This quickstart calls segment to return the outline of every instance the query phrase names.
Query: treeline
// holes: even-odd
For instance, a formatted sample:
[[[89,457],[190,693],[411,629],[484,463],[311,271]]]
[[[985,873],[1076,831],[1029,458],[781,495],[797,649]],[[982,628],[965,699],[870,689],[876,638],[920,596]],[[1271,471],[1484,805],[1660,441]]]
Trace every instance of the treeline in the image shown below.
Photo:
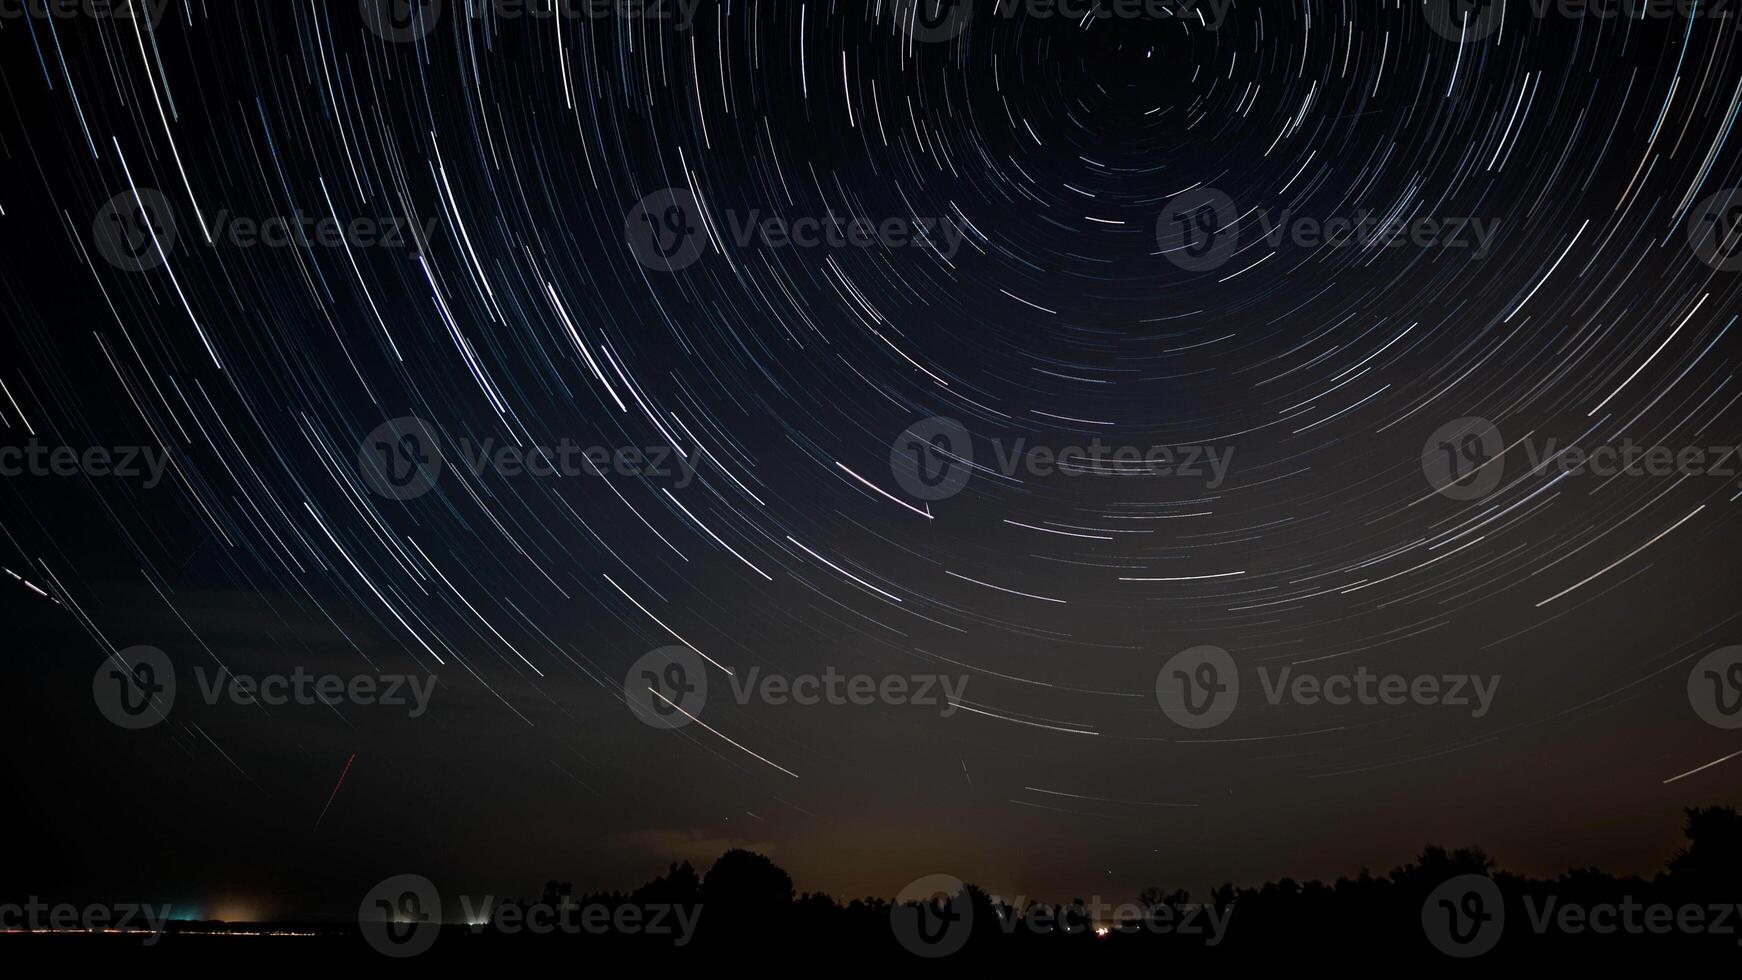
[[[1685,810],[1685,843],[1653,877],[1618,877],[1595,868],[1573,869],[1553,879],[1534,879],[1501,870],[1482,849],[1427,846],[1413,862],[1379,876],[1366,870],[1330,883],[1285,879],[1247,888],[1225,883],[1200,899],[1183,890],[1146,887],[1134,901],[1111,907],[1080,898],[1012,907],[969,883],[898,906],[882,897],[842,901],[824,893],[795,893],[790,876],[764,856],[740,849],[727,852],[703,875],[687,862],[633,891],[576,895],[568,882],[549,882],[538,900],[510,903],[519,906],[699,906],[696,930],[680,944],[672,936],[587,935],[582,943],[660,946],[708,955],[721,951],[819,958],[819,969],[836,960],[905,961],[937,953],[942,962],[989,959],[1028,965],[1057,956],[1098,961],[1163,958],[1176,963],[1291,958],[1329,965],[1393,959],[1491,962],[1509,959],[1557,961],[1699,956],[1702,962],[1742,962],[1742,819],[1732,807]]]

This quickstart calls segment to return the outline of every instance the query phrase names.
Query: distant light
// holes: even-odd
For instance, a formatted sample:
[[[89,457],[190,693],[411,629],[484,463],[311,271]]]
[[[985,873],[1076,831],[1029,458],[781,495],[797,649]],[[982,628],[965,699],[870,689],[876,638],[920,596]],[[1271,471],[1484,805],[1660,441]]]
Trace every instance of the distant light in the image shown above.
[[[1110,931],[1108,927],[1104,926],[1095,927],[1094,933],[1099,938],[1104,938],[1108,936]]]

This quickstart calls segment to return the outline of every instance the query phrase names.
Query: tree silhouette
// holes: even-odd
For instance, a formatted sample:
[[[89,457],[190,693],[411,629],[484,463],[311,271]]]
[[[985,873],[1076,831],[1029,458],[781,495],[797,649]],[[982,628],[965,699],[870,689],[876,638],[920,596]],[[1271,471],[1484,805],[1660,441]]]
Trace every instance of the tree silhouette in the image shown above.
[[[1732,807],[1714,807],[1709,809],[1691,808],[1685,810],[1684,832],[1690,843],[1675,853],[1667,864],[1668,875],[1677,884],[1697,892],[1717,896],[1726,891],[1733,900],[1742,890],[1742,816]]]
[[[712,866],[702,884],[702,901],[711,905],[727,905],[749,909],[774,909],[792,903],[794,892],[791,877],[765,856],[743,849],[734,849],[726,852]]]
[[[701,878],[691,864],[687,860],[681,864],[672,863],[667,874],[654,879],[632,893],[631,900],[643,904],[664,904],[688,906],[703,902]]]
[[[1674,957],[1695,949],[1735,958],[1735,936],[1691,930],[1566,930],[1541,910],[1546,907],[1619,905],[1706,908],[1742,900],[1742,817],[1730,806],[1685,810],[1685,842],[1655,878],[1619,877],[1595,868],[1575,868],[1548,880],[1498,871],[1495,860],[1481,849],[1426,845],[1411,862],[1378,876],[1366,868],[1332,883],[1285,878],[1248,887],[1225,884],[1211,891],[1207,905],[1220,928],[1208,930],[1209,915],[1186,890],[1147,886],[1136,895],[1149,919],[1097,938],[1090,904],[1079,898],[1063,902],[1037,899],[1018,909],[965,882],[953,895],[928,897],[973,913],[968,942],[952,961],[1027,967],[1096,963],[1167,964],[1180,970],[1250,959],[1345,956],[1355,950],[1377,963],[1440,956],[1423,930],[1423,904],[1444,884],[1463,875],[1487,875],[1499,891],[1507,912],[1503,938],[1485,963],[1509,960],[1564,964],[1576,956],[1611,965],[1633,956]],[[892,905],[881,896],[843,902],[818,891],[795,897],[791,876],[764,855],[737,848],[720,855],[703,877],[686,861],[629,893],[580,897],[579,904],[700,906],[699,931],[685,950],[720,950],[752,956],[774,949],[821,965],[844,957],[887,965],[912,962],[892,930]],[[594,950],[676,950],[672,937],[612,934],[576,936]],[[573,901],[570,882],[553,880],[543,886],[545,903]],[[1198,924],[1195,932],[1178,928],[1188,920]],[[488,940],[471,948],[496,949]]]
[[[763,941],[785,930],[790,922],[794,892],[791,877],[765,856],[743,849],[732,849],[720,855],[701,883],[701,899],[705,914],[701,931],[713,941],[748,944]]]

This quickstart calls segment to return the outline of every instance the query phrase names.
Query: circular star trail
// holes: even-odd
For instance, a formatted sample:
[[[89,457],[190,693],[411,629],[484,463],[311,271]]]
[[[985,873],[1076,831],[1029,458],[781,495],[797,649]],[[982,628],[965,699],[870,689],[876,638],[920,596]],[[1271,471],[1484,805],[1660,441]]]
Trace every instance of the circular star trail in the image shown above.
[[[1555,5],[1386,2],[574,2],[132,3],[0,20],[7,357],[0,361],[0,430],[11,447],[136,447],[144,474],[10,472],[0,517],[8,598],[28,643],[82,670],[136,643],[161,648],[186,676],[176,713],[92,777],[234,807],[239,820],[357,836],[382,851],[506,835],[598,863],[728,840],[784,848],[792,868],[875,891],[892,872],[1017,862],[1063,883],[1119,860],[1185,877],[1245,860],[1295,861],[1280,811],[1351,856],[1410,821],[1554,838],[1552,800],[1583,799],[1623,822],[1718,793],[1735,742],[1688,707],[1688,671],[1736,636],[1738,463],[1742,48],[1721,5],[1569,17]],[[190,693],[195,670],[262,674],[301,665],[439,677],[427,715],[213,708]],[[1356,673],[1499,678],[1491,712],[1274,699],[1278,675]],[[946,678],[943,704],[768,704],[757,679],[825,674]],[[1158,674],[1176,653],[1223,650],[1242,691],[1225,723],[1187,728],[1157,704]],[[666,701],[701,724],[637,724],[635,675],[649,655],[707,680],[707,697]],[[1602,467],[1600,447],[1664,447],[1671,464]],[[1105,834],[1020,860],[1087,815]]]

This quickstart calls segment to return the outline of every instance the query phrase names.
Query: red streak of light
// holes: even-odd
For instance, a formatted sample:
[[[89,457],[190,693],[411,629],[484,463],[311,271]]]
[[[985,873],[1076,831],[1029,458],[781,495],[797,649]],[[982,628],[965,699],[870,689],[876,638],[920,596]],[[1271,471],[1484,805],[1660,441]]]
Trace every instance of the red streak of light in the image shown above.
[[[338,793],[351,766],[355,759],[355,753],[352,753],[347,761],[343,770],[317,820],[315,827],[317,829]]]

